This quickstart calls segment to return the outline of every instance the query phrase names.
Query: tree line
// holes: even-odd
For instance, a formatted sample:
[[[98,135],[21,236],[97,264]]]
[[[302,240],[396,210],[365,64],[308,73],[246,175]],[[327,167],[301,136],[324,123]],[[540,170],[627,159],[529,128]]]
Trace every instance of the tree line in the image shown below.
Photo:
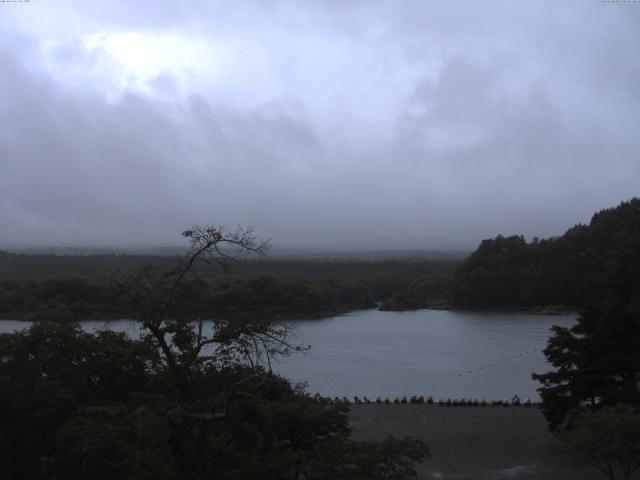
[[[450,304],[451,281],[458,262],[449,260],[381,261],[289,261],[275,260],[253,261],[242,259],[222,269],[207,268],[203,265],[195,265],[191,276],[181,283],[182,308],[191,308],[193,313],[210,318],[239,313],[256,313],[287,318],[310,318],[331,315],[357,309],[375,308],[379,303],[402,309]],[[180,257],[110,255],[68,256],[15,254],[0,251],[0,318],[31,319],[58,317],[72,320],[120,318],[132,315],[132,305],[114,289],[113,277],[144,271],[150,277],[162,277]]]
[[[462,263],[455,276],[452,295],[454,305],[460,307],[501,308],[516,308],[555,305],[578,307],[603,299],[612,294],[628,298],[640,291],[640,199],[634,198],[613,208],[605,209],[595,214],[588,225],[576,225],[561,236],[540,240],[536,238],[528,242],[521,236],[499,236],[489,240],[483,240],[477,249]]]

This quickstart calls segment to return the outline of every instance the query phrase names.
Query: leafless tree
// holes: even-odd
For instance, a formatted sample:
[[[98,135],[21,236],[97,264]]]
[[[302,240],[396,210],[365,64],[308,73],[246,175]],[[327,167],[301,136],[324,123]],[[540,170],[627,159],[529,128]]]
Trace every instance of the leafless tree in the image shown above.
[[[270,373],[274,356],[282,356],[309,348],[291,342],[291,329],[285,324],[279,324],[266,319],[243,317],[217,320],[211,334],[204,331],[204,320],[178,315],[174,309],[180,287],[188,276],[198,277],[195,268],[198,263],[213,264],[227,273],[231,263],[242,257],[254,256],[263,257],[268,253],[269,241],[257,241],[254,229],[237,226],[232,232],[221,226],[197,225],[181,233],[190,243],[190,249],[176,267],[159,277],[144,270],[123,279],[114,279],[113,283],[120,294],[125,296],[132,302],[136,317],[140,321],[150,340],[156,344],[169,367],[188,367],[200,362],[216,360],[223,362],[246,361],[253,369],[264,361]]]

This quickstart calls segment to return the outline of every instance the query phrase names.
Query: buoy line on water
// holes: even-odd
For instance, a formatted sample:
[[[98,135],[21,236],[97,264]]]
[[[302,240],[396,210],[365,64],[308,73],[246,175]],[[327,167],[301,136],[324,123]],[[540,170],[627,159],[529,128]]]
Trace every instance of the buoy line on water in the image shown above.
[[[516,395],[509,399],[495,400],[479,399],[451,398],[435,400],[433,396],[426,396],[420,395],[387,397],[383,398],[379,396],[375,399],[370,399],[366,396],[361,397],[357,396],[349,397],[345,396],[325,397],[317,393],[313,397],[319,401],[326,404],[383,404],[387,405],[394,404],[426,404],[442,406],[514,406],[518,407],[522,406],[526,407],[539,406],[541,403],[532,401],[528,398],[523,401]],[[522,357],[530,353],[538,352],[539,350],[535,348],[531,348],[516,354],[510,355],[479,367],[478,370],[487,370],[514,359]],[[458,377],[473,374],[474,370],[469,370],[465,373],[458,373]]]
[[[449,398],[445,399],[434,400],[433,396],[413,395],[409,397],[407,396],[386,397],[383,399],[379,396],[374,400],[370,399],[366,396],[358,397],[360,396],[348,397],[346,396],[324,397],[317,393],[313,397],[318,401],[325,404],[383,404],[387,405],[396,404],[425,404],[441,406],[502,406],[507,407],[511,406],[518,407],[522,406],[527,407],[538,406],[539,402],[533,402],[529,399],[522,400],[516,395],[511,399],[495,400],[463,398],[461,399],[453,399]]]
[[[511,360],[522,357],[530,353],[537,352],[539,349],[531,348],[533,349],[528,349],[517,354],[512,355],[508,355],[504,357],[487,364],[481,365],[477,370],[488,370],[497,366],[505,363]],[[463,376],[472,374],[475,372],[470,369],[465,372],[458,373],[457,377],[463,377]]]

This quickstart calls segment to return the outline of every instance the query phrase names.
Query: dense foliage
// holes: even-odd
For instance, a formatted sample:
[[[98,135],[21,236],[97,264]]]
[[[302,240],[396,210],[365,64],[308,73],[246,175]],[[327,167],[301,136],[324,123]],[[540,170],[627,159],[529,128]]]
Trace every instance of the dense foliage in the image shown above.
[[[196,227],[183,233],[191,242],[191,251],[176,267],[159,276],[140,271],[114,279],[113,288],[129,301],[135,316],[144,331],[140,340],[109,331],[86,333],[74,322],[37,322],[27,331],[0,335],[0,455],[4,476],[13,479],[257,479],[415,479],[414,463],[428,455],[428,448],[419,440],[389,438],[381,443],[350,441],[346,405],[313,398],[271,371],[271,358],[304,349],[290,342],[288,326],[257,316],[233,316],[215,322],[212,333],[204,331],[204,322],[195,320],[187,281],[197,262],[220,261],[232,255],[229,250],[261,254],[266,246],[255,241],[251,230],[238,229],[230,234],[213,227]]]
[[[589,225],[577,225],[560,237],[528,242],[521,236],[503,237],[499,236],[492,240],[484,240],[473,254],[464,261],[457,273],[454,284],[453,299],[455,305],[460,306],[491,308],[498,307],[528,307],[552,305],[580,306],[603,299],[611,292],[627,299],[640,290],[640,199],[635,198],[614,208],[602,210],[594,215]]]
[[[171,348],[183,355],[171,366],[151,337],[133,340],[114,332],[85,333],[75,324],[57,322],[40,322],[23,332],[0,335],[0,458],[4,478],[11,479],[257,479],[306,478],[310,479],[385,478],[414,478],[413,460],[421,460],[428,451],[419,441],[389,439],[381,444],[350,441],[346,404],[326,405],[293,387],[285,380],[261,368],[235,361],[222,351],[206,360],[190,362],[188,352],[196,343],[173,344]],[[226,336],[227,350],[239,339]]]
[[[371,308],[376,306],[370,291],[365,286],[329,281],[320,281],[303,278],[259,276],[253,278],[211,282],[189,279],[181,285],[182,302],[195,314],[216,318],[235,313],[258,313],[265,315],[292,317],[330,315],[349,310]],[[97,282],[81,278],[60,278],[35,281],[0,281],[0,318],[33,319],[57,317],[75,320],[94,318],[114,318],[132,315],[132,306],[113,286],[109,281]]]
[[[631,480],[635,473],[640,467],[640,411],[637,407],[620,406],[616,407],[604,407],[595,411],[588,410],[581,413],[576,420],[576,424],[573,428],[564,430],[558,437],[580,458],[585,461],[612,480],[619,478],[623,480]]]
[[[553,333],[544,352],[555,371],[532,376],[543,384],[539,390],[543,403],[543,412],[552,429],[563,427],[571,428],[575,416],[584,408],[599,408],[603,406],[623,404],[640,406],[640,304],[636,302],[625,302],[617,299],[587,307],[580,316],[576,325],[570,328],[553,327]]]
[[[457,263],[449,260],[404,262],[394,261],[375,262],[331,261],[244,261],[235,262],[226,272],[195,265],[193,270],[198,276],[186,278],[181,287],[185,305],[200,316],[221,317],[228,314],[247,313],[284,317],[313,317],[329,315],[356,309],[372,308],[378,303],[384,303],[393,308],[420,308],[450,304],[451,279]],[[160,277],[177,262],[175,257],[153,257],[118,255],[63,256],[13,254],[0,251],[0,318],[27,319],[50,318],[54,315],[64,319],[113,318],[132,316],[132,305],[113,288],[113,277],[147,271],[149,278]]]

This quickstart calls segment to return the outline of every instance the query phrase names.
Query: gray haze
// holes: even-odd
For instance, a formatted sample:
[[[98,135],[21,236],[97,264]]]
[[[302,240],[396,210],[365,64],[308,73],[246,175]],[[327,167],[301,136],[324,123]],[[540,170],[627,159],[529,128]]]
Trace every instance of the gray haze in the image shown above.
[[[522,2],[502,1],[237,1],[229,2],[157,0],[55,1],[32,0],[27,3],[0,3],[0,245],[180,245],[179,231],[195,223],[253,225],[275,244],[338,248],[469,248],[497,233],[544,237],[559,234],[577,222],[587,222],[593,212],[640,193],[640,3],[591,0]]]

